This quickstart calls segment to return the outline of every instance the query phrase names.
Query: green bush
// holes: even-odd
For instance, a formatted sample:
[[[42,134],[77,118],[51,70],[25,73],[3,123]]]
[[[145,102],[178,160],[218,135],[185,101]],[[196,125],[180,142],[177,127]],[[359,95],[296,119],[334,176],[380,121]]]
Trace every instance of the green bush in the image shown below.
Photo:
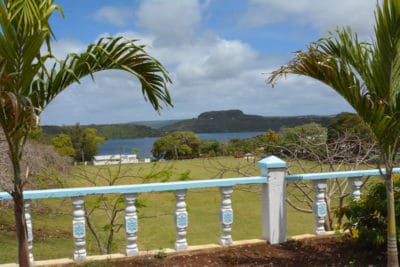
[[[362,246],[375,246],[379,247],[386,244],[387,236],[387,222],[386,217],[387,213],[386,188],[385,183],[378,183],[372,186],[371,186],[367,194],[363,195],[359,200],[351,200],[347,206],[339,210],[337,215],[339,216],[344,215],[348,220],[344,225],[344,230],[349,230],[354,240]],[[394,189],[395,193],[394,195],[395,199],[396,215],[396,228],[400,230],[400,183],[396,180]],[[397,230],[397,240],[399,241],[400,234]]]

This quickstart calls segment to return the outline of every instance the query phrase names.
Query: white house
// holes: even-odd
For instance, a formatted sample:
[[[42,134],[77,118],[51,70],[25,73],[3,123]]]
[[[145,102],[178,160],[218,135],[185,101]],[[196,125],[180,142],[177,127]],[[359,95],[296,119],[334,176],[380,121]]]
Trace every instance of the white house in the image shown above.
[[[93,165],[103,165],[122,164],[139,163],[139,161],[136,154],[129,154],[127,155],[106,155],[94,156]]]

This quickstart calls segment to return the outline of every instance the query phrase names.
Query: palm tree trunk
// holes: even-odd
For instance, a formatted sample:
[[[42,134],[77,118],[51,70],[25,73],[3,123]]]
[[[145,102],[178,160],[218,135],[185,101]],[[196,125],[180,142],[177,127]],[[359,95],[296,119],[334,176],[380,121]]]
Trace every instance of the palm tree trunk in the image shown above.
[[[393,183],[392,174],[391,170],[387,169],[386,182],[387,204],[387,223],[388,221],[387,228],[387,266],[392,267],[398,267],[399,265],[398,259],[397,242],[396,231],[395,208],[394,196]]]
[[[20,167],[19,160],[18,162],[14,162],[13,166],[14,170],[14,190],[12,193],[14,204],[14,213],[16,226],[16,230],[18,242],[18,247],[19,265],[25,267],[30,266],[29,257],[28,247],[27,230],[25,215],[24,205],[23,190],[21,178]]]

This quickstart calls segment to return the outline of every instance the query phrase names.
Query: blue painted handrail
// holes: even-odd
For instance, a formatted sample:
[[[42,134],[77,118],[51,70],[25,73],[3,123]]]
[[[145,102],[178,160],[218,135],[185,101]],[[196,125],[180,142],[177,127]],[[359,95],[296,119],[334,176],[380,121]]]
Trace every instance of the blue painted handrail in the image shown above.
[[[106,186],[92,187],[68,188],[41,190],[30,190],[24,191],[24,199],[35,199],[58,198],[73,197],[90,195],[101,194],[117,194],[138,193],[162,191],[168,191],[188,189],[218,187],[222,187],[246,184],[261,184],[267,182],[267,177],[257,176],[252,177],[237,178],[221,179],[214,179],[204,180],[188,181],[161,183],[127,185]],[[4,200],[11,199],[11,194],[4,192],[0,192],[0,200]]]
[[[379,169],[374,169],[372,170],[359,170],[349,171],[331,172],[311,173],[290,175],[286,176],[286,180],[289,181],[315,180],[331,179],[340,178],[362,177],[367,176],[377,176],[381,174],[382,171],[383,174],[387,173],[385,169],[381,169],[381,171]],[[400,173],[400,168],[394,168],[392,173]]]
[[[251,177],[234,178],[222,179],[215,179],[175,182],[143,184],[127,185],[105,186],[72,188],[65,188],[42,190],[30,190],[24,191],[24,199],[36,199],[57,198],[74,197],[101,194],[117,194],[138,193],[164,191],[170,191],[186,189],[221,187],[248,184],[262,184],[268,182],[268,178],[261,176],[255,176]],[[376,176],[380,175],[379,169],[374,169],[372,170],[358,170],[352,171],[330,172],[312,173],[288,175],[286,177],[286,181],[318,180],[341,178],[345,178],[369,176]],[[0,192],[0,200],[7,200],[12,199],[11,195],[6,192]],[[400,168],[394,168],[392,173],[400,173]],[[384,168],[381,173],[385,173]]]

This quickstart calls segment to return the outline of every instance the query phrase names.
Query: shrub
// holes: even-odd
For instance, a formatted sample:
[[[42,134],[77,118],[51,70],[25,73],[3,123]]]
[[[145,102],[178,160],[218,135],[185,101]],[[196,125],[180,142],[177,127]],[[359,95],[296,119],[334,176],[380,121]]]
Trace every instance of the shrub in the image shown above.
[[[385,183],[381,182],[371,186],[367,194],[363,195],[359,200],[351,200],[347,207],[342,208],[338,212],[337,216],[344,215],[347,219],[349,221],[344,224],[344,229],[349,230],[354,240],[362,246],[374,246],[381,247],[386,243],[387,237],[387,223],[386,219],[387,211],[386,188]],[[395,199],[396,215],[396,228],[400,230],[400,184],[399,180],[395,178],[394,195]],[[399,240],[400,234],[397,230],[397,240]]]

